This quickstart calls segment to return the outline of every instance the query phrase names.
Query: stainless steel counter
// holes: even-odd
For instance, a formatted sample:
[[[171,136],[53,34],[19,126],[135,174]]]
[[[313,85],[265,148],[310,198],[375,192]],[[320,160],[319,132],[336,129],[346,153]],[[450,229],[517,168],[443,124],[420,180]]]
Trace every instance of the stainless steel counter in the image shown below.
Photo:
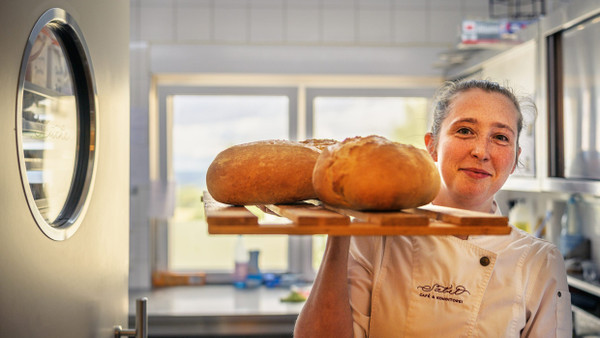
[[[284,303],[279,300],[289,294],[289,288],[275,288],[237,289],[228,285],[211,285],[209,286],[188,286],[160,288],[146,291],[130,291],[129,321],[130,327],[135,327],[135,300],[142,297],[147,297],[148,328],[149,336],[154,337],[170,337],[245,336],[254,335],[264,337],[291,337],[296,318],[304,303]]]

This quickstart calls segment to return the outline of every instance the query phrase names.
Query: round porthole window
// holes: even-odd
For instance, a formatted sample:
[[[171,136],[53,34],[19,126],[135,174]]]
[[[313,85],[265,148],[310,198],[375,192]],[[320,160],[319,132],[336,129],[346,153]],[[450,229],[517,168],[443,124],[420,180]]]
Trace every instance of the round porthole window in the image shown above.
[[[30,210],[40,229],[51,239],[63,240],[72,236],[79,227],[88,204],[93,182],[97,131],[96,94],[91,60],[80,29],[72,17],[62,9],[53,8],[47,11],[36,22],[27,42],[20,71],[16,119],[18,152],[22,181]]]

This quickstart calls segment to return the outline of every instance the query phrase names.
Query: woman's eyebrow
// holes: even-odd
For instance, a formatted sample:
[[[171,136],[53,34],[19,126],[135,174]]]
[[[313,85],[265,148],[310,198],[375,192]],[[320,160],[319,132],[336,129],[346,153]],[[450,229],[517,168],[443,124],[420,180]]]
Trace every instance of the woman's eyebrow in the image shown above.
[[[497,123],[493,123],[493,127],[497,128],[506,129],[510,132],[510,133],[515,134],[514,130],[508,125],[504,124],[505,123],[495,122]]]
[[[476,118],[466,117],[468,118],[463,118],[456,120],[451,123],[453,125],[461,123],[465,123],[476,124],[479,122]],[[507,130],[514,135],[515,133],[513,129],[509,125],[499,122],[493,122],[492,127],[496,128],[505,129]]]
[[[476,124],[478,122],[477,119],[473,118],[463,118],[456,120],[451,123],[453,125],[459,123],[467,123]]]

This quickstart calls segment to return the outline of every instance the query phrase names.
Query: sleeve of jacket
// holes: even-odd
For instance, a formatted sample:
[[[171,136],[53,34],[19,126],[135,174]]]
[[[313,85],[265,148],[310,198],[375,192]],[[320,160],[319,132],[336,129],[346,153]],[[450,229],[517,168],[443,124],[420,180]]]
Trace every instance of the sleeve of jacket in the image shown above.
[[[526,311],[527,321],[521,335],[525,337],[572,337],[572,323],[571,300],[567,282],[565,265],[562,255],[554,245],[549,243],[545,243],[532,250],[533,270],[526,291]]]

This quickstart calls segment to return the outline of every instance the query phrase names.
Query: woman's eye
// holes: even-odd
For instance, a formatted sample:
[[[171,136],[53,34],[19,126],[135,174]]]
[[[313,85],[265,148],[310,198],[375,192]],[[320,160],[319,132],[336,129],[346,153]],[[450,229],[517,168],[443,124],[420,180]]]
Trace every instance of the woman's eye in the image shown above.
[[[471,134],[472,133],[470,129],[466,128],[459,128],[457,131],[458,134],[467,135]]]
[[[508,142],[509,140],[509,138],[507,136],[503,135],[497,135],[496,138],[497,139],[503,142]]]

